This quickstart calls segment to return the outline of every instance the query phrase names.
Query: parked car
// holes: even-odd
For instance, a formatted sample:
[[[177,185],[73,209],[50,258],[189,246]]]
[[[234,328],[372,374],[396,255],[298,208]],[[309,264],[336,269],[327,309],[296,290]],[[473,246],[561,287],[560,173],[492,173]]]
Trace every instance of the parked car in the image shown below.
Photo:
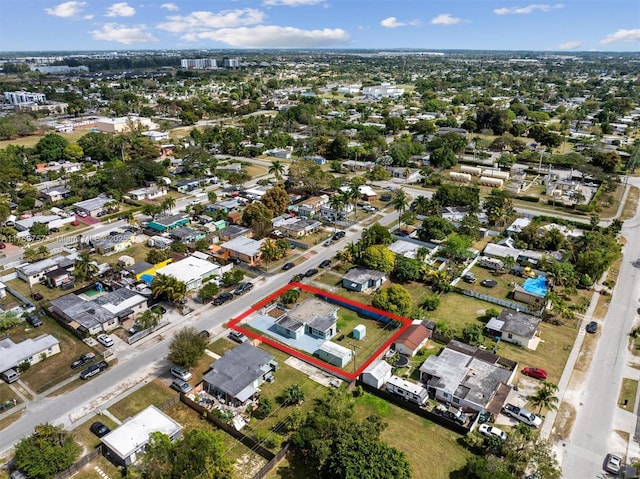
[[[170,372],[173,376],[182,380],[185,381],[192,379],[192,373],[186,369],[178,366],[173,366],[170,370]]]
[[[101,334],[97,336],[97,341],[106,347],[110,347],[114,345],[114,341],[113,340],[109,335],[105,334]]]
[[[622,460],[619,456],[612,454],[607,454],[606,459],[605,470],[610,473],[614,474],[618,474],[620,472],[622,465]]]
[[[212,302],[212,305],[217,306],[221,305],[230,300],[234,298],[232,293],[221,293],[220,295],[215,298]]]
[[[186,382],[180,379],[176,378],[172,382],[170,387],[175,390],[179,392],[184,394],[192,390],[192,387]]]
[[[33,327],[37,327],[42,326],[43,322],[42,321],[37,315],[33,313],[29,313],[26,318],[26,322],[29,324]]]
[[[84,218],[88,216],[86,212],[81,211],[76,214],[80,217]]]
[[[105,361],[101,361],[97,363],[92,365],[91,365],[80,373],[80,378],[84,380],[89,378],[107,369],[109,364]]]
[[[334,240],[332,239],[330,239],[324,242],[324,246],[329,247],[327,246],[331,246],[334,242]]]
[[[75,220],[71,222],[71,225],[74,226],[79,226],[80,222],[79,224],[79,221]]]
[[[43,298],[42,294],[38,292],[35,292],[31,295],[34,300],[38,301],[43,299]]]
[[[210,338],[210,334],[209,331],[205,330],[202,330],[197,334],[201,337],[206,339]]]
[[[232,330],[229,334],[230,339],[231,339],[236,342],[241,343],[247,342],[248,340],[247,336],[242,333],[238,331]]]
[[[296,265],[292,262],[287,262],[282,266],[282,270],[286,271],[293,268]]]
[[[157,311],[161,314],[166,314],[167,311],[166,308],[160,305],[156,305],[151,308],[153,311]]]
[[[93,423],[92,423],[90,427],[90,431],[98,437],[100,438],[112,431],[105,425],[101,422],[97,421]]]
[[[239,296],[252,289],[253,287],[253,283],[249,282],[245,283],[240,283],[236,288],[233,293],[234,295],[238,295]]]
[[[516,419],[521,422],[533,427],[539,427],[542,423],[542,419],[527,409],[518,407],[509,403],[504,406],[503,411],[505,414],[510,416]]]
[[[4,242],[0,242],[0,249],[4,249],[6,248],[6,244]]]
[[[466,273],[466,274],[462,276],[463,281],[464,281],[467,283],[472,284],[476,282],[477,280],[477,278],[471,273]]]
[[[478,432],[488,437],[494,436],[498,437],[503,441],[507,439],[507,436],[505,432],[501,430],[496,427],[485,424],[481,424],[478,429]]]
[[[72,369],[76,369],[83,365],[92,361],[95,359],[95,353],[91,352],[83,354],[78,358],[71,363],[71,367]]]
[[[365,205],[362,209],[365,211],[370,212],[374,212],[378,211],[377,208],[374,207],[370,205]]]
[[[343,231],[337,231],[333,236],[333,240],[336,241],[341,239],[345,237],[346,233]]]
[[[598,323],[596,321],[592,321],[585,327],[586,332],[593,334],[597,332],[598,327]]]
[[[328,259],[323,261],[319,264],[320,269],[321,268],[325,268],[329,266],[330,266],[331,262],[332,261]]]
[[[308,270],[304,273],[304,277],[309,277],[313,276],[318,273],[318,269],[313,268]]]
[[[547,378],[547,373],[544,369],[530,367],[526,367],[522,369],[522,373],[527,376],[537,379],[546,380]]]
[[[57,227],[51,227],[50,229],[49,227],[49,232],[52,233],[56,233],[60,232],[60,229]]]

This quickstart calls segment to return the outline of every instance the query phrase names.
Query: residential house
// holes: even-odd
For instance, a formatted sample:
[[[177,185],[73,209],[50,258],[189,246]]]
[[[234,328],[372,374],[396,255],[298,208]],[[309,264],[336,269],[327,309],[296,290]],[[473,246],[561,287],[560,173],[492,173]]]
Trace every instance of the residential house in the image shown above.
[[[319,212],[321,208],[329,203],[329,196],[325,194],[311,197],[303,201],[299,206],[298,211],[298,215],[302,218],[312,218],[316,216]]]
[[[438,250],[438,246],[432,243],[420,241],[412,238],[397,239],[396,241],[387,247],[396,254],[410,259],[417,259],[422,255],[424,256],[424,260],[427,261]]]
[[[510,384],[516,372],[517,363],[507,361],[491,353],[458,341],[453,340],[436,356],[430,356],[419,368],[421,381],[425,384],[430,395],[436,399],[464,409],[469,409],[479,412],[490,412],[496,415],[500,413],[508,394],[511,390]]]
[[[104,210],[104,205],[111,202],[115,201],[111,198],[110,198],[105,195],[99,195],[97,197],[83,201],[78,202],[73,205],[77,212],[83,212],[92,217],[98,217],[98,214]]]
[[[161,232],[165,232],[185,225],[189,223],[188,217],[183,214],[174,215],[154,220],[148,223],[147,227],[154,230]]]
[[[310,298],[297,305],[294,309],[288,312],[288,316],[296,319],[304,324],[305,329],[304,333],[313,337],[327,340],[332,338],[337,332],[337,316],[338,308],[334,305],[316,298]]]
[[[129,191],[127,194],[132,200],[138,201],[149,200],[154,200],[166,196],[167,192],[165,188],[154,185]]]
[[[538,336],[539,327],[541,319],[525,313],[505,308],[497,318],[491,318],[487,324],[486,329],[489,335],[500,338],[504,341],[530,349],[535,350],[540,340]]]
[[[134,233],[127,231],[122,232],[115,230],[108,235],[99,239],[93,240],[91,242],[92,247],[95,248],[96,252],[102,255],[109,255],[120,252],[132,246],[135,242],[136,237]]]
[[[416,323],[409,325],[395,341],[394,348],[397,352],[404,355],[413,357],[426,345],[428,340],[431,336],[432,332],[420,323]]]
[[[63,217],[60,215],[55,214],[53,215],[43,215],[33,216],[15,221],[14,224],[15,229],[22,233],[27,237],[30,237],[29,230],[35,223],[40,223],[45,225],[50,229],[54,227],[61,227],[66,224],[69,224],[75,220],[74,216],[67,217]]]
[[[129,266],[126,266],[122,269],[127,272],[128,272],[139,281],[142,274],[146,273],[145,272],[153,269],[154,265],[145,261],[141,261],[133,264]]]
[[[278,367],[274,357],[270,354],[245,342],[232,349],[225,352],[223,356],[211,364],[211,369],[203,377],[203,389],[210,394],[222,399],[225,403],[236,407],[245,405],[257,396],[259,387]]]
[[[149,138],[153,141],[162,141],[169,140],[169,132],[163,131],[145,131],[140,134]]]
[[[175,241],[170,238],[163,236],[157,235],[149,237],[146,244],[150,247],[161,249],[165,249],[169,247]]]
[[[265,154],[272,157],[283,159],[290,159],[292,155],[292,147],[287,147],[285,148],[275,148],[268,150],[267,150],[263,153]]]
[[[279,228],[284,232],[284,235],[295,238],[299,238],[315,232],[322,226],[322,222],[310,219],[297,219],[297,221],[286,223]]]
[[[216,203],[207,205],[204,210],[210,212],[222,211],[228,213],[233,210],[239,207],[240,203],[237,198],[231,198],[231,199],[220,201]]]
[[[183,243],[193,243],[201,239],[206,239],[206,232],[196,230],[186,226],[182,226],[174,229],[169,232],[169,236],[174,240]]]
[[[35,338],[29,338],[17,343],[6,337],[0,340],[0,372],[4,372],[10,369],[15,369],[21,364],[26,362],[33,365],[48,357],[60,353],[60,344],[58,339],[48,334],[44,334]]]
[[[73,268],[74,261],[64,256],[54,256],[56,257],[46,259],[33,263],[28,263],[17,266],[16,270],[18,277],[32,286],[44,280],[45,274],[63,267],[69,271]]]
[[[121,466],[128,467],[137,461],[141,454],[145,452],[146,447],[150,440],[152,433],[162,433],[169,437],[170,441],[175,441],[181,436],[182,426],[176,421],[152,404],[134,416],[100,439],[104,448],[105,455]]]
[[[320,359],[336,367],[343,368],[351,361],[353,353],[349,348],[340,345],[331,341],[325,341],[315,353],[314,355]]]
[[[385,169],[390,173],[392,178],[401,179],[408,183],[412,183],[418,181],[420,177],[420,170],[414,168],[400,167],[386,166]]]
[[[525,289],[522,285],[515,285],[513,292],[513,299],[527,304],[537,306],[541,308],[545,305],[546,301],[546,293],[542,294],[534,291]]]
[[[61,201],[67,198],[71,195],[71,190],[63,186],[57,186],[40,190],[40,194],[44,202],[55,203]]]
[[[382,388],[387,381],[391,378],[393,367],[386,361],[379,359],[372,362],[362,373],[360,377],[363,383],[378,389]]]
[[[216,168],[216,170],[223,171],[231,173],[232,172],[238,173],[241,172],[242,168],[242,164],[240,163],[229,163],[231,164],[219,165]]]
[[[350,270],[343,276],[342,285],[345,289],[358,292],[368,292],[378,288],[387,280],[385,273],[360,267],[355,267]]]
[[[342,163],[342,168],[346,168],[352,171],[362,170],[367,171],[371,171],[375,167],[376,163],[369,161],[362,161],[348,160]]]
[[[203,184],[201,179],[193,178],[189,178],[191,179],[186,179],[178,180],[175,185],[176,190],[181,193],[187,193],[192,191],[198,188]]]
[[[259,200],[265,195],[268,190],[272,188],[271,186],[265,186],[256,186],[245,189],[241,194],[244,197],[250,200]]]
[[[169,264],[163,267],[156,269],[156,274],[161,274],[171,276],[185,283],[188,291],[192,291],[200,288],[203,284],[205,279],[214,276],[221,275],[220,268],[218,264],[193,256],[188,256],[183,259]]]
[[[50,310],[53,315],[84,336],[93,335],[110,331],[120,326],[122,322],[129,318],[135,317],[147,310],[147,298],[130,289],[122,288],[110,292],[106,292],[90,298],[85,295],[68,294],[52,300]]]
[[[220,231],[219,235],[218,235],[221,241],[229,241],[238,238],[250,238],[253,234],[251,229],[243,226],[235,225],[229,225],[224,229]]]
[[[47,272],[44,276],[46,284],[50,288],[56,288],[60,286],[64,289],[68,289],[73,288],[74,278],[69,270],[65,268],[58,268],[54,270]]]
[[[221,244],[222,254],[231,258],[237,258],[250,265],[255,265],[261,260],[261,248],[264,240],[255,240],[241,236],[225,242]]]
[[[321,166],[327,164],[327,159],[324,157],[320,155],[311,155],[309,156],[304,156],[303,159],[305,160],[312,161],[316,164]]]

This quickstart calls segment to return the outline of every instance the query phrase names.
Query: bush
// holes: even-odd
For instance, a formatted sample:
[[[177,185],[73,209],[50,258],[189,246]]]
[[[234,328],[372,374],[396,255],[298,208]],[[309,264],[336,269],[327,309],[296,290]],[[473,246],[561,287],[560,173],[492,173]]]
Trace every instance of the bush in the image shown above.
[[[425,310],[428,311],[435,311],[439,306],[441,301],[439,296],[434,294],[431,294],[426,297],[421,307]]]
[[[521,196],[517,196],[517,199],[524,201],[536,203],[540,201],[540,198],[536,196],[523,195]]]
[[[26,371],[31,368],[31,363],[28,361],[22,361],[17,367],[19,372],[22,373]]]
[[[253,412],[253,416],[259,419],[263,419],[269,416],[273,409],[274,403],[269,397],[261,397],[259,401],[258,408]]]
[[[280,300],[283,304],[288,305],[292,304],[298,301],[300,294],[301,294],[299,290],[295,289],[291,289],[282,294],[280,298]]]
[[[228,287],[238,284],[244,277],[244,273],[239,270],[234,268],[230,271],[223,274],[222,278],[222,282],[223,286]]]

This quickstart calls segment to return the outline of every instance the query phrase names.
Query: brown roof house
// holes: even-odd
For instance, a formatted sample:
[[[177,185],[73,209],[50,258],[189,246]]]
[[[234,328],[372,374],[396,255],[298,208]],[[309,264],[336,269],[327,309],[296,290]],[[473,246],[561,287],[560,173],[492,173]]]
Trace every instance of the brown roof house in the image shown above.
[[[430,330],[420,323],[414,323],[409,326],[395,341],[394,349],[401,354],[412,357],[416,355],[418,351],[424,347],[431,336],[431,330]]]

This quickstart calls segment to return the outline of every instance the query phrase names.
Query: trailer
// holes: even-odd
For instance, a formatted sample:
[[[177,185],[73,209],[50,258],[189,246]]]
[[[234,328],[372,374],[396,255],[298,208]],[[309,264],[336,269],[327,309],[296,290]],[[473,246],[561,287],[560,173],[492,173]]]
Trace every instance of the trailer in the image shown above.
[[[479,180],[479,183],[484,186],[488,186],[496,188],[502,188],[504,183],[502,179],[494,178],[485,176],[481,176]]]
[[[461,166],[461,172],[469,174],[473,176],[481,176],[482,172],[482,168],[465,165],[462,165],[464,166]]]
[[[479,265],[485,268],[496,271],[504,269],[504,263],[498,259],[485,256],[481,256],[479,260]]]
[[[481,176],[500,179],[504,181],[508,181],[510,178],[510,173],[492,169],[483,169],[482,172]]]
[[[420,384],[415,383],[394,375],[387,381],[386,389],[393,394],[401,397],[408,401],[421,406],[425,404],[428,398],[428,393],[426,388]]]

